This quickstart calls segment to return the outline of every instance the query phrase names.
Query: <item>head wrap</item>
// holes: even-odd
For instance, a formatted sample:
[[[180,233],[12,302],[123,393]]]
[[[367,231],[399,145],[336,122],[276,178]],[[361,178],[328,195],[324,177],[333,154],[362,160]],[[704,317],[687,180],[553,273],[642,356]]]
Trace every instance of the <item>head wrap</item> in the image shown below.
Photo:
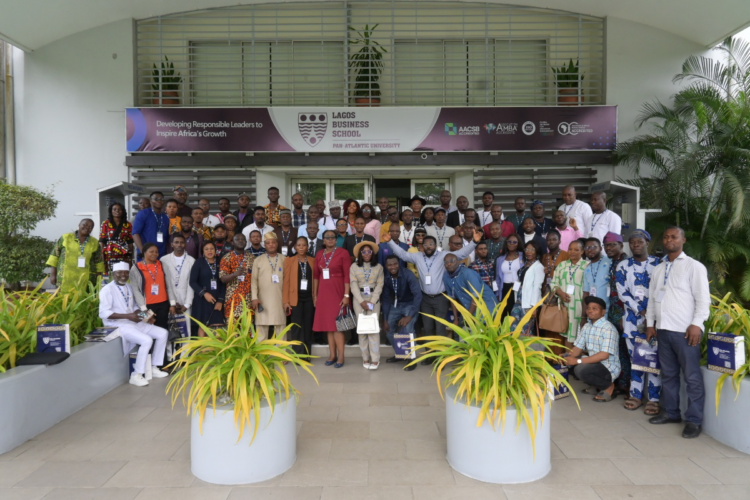
[[[543,205],[543,202],[540,200],[534,200],[531,205],[532,208],[537,205]]]
[[[291,210],[289,209],[283,209],[279,210],[279,215],[291,215]]]
[[[623,239],[621,235],[613,232],[608,232],[603,239],[603,243],[605,244],[611,242],[623,242]]]
[[[187,193],[187,192],[186,188],[182,185],[176,185],[173,190],[173,192],[183,192]]]

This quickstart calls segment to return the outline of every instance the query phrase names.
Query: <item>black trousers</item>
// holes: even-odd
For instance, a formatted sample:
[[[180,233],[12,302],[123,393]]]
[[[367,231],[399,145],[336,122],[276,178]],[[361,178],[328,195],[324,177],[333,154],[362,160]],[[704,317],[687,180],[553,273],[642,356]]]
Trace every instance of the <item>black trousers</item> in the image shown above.
[[[170,305],[169,300],[154,304],[147,304],[148,309],[152,310],[155,314],[155,325],[169,331],[169,313]],[[165,349],[165,358],[161,360],[152,360],[153,364],[161,367],[168,364],[166,358],[167,354]]]
[[[573,372],[576,377],[585,383],[596,388],[597,390],[601,391],[609,387],[612,383],[612,376],[609,370],[600,362],[599,363],[583,364],[575,365],[573,368]]]
[[[312,328],[314,316],[314,309],[312,297],[308,298],[299,298],[297,306],[292,307],[289,323],[294,325],[289,331],[287,340],[294,340],[302,342],[302,345],[293,346],[294,351],[298,354],[311,354],[311,350],[313,339],[313,333]]]
[[[510,314],[515,304],[515,293],[511,293],[508,297],[508,300],[506,306],[501,315],[502,318],[504,318]],[[511,291],[513,287],[513,283],[504,283],[502,290],[502,295],[499,300],[502,301],[509,291]]]
[[[448,311],[450,306],[448,299],[442,294],[432,297],[423,293],[423,297],[420,308],[420,312],[426,314],[442,318],[447,318]],[[423,336],[431,336],[435,335],[446,336],[446,328],[444,324],[436,322],[434,319],[424,316],[422,316],[424,331]],[[450,335],[453,335],[451,330]]]

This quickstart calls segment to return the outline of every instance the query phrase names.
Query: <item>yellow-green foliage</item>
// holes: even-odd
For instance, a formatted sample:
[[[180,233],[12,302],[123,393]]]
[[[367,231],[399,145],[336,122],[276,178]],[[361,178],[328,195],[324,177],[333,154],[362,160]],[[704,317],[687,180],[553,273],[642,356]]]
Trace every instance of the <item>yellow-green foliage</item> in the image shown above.
[[[215,413],[218,398],[225,394],[233,401],[235,422],[239,432],[238,442],[242,437],[245,427],[254,420],[252,443],[257,433],[260,419],[261,401],[266,400],[273,416],[277,394],[283,394],[287,400],[292,396],[296,397],[298,393],[289,379],[285,362],[296,368],[301,367],[317,381],[310,368],[309,355],[296,354],[291,347],[302,342],[280,340],[293,325],[288,326],[277,337],[257,342],[250,314],[243,315],[235,321],[232,313],[226,327],[214,330],[198,322],[207,337],[194,337],[178,341],[183,344],[177,354],[180,358],[173,363],[174,374],[167,388],[172,394],[173,407],[180,395],[188,413],[198,412],[201,431],[206,409],[210,403]]]
[[[731,377],[733,386],[736,392],[735,400],[739,395],[740,384],[750,371],[750,312],[739,304],[730,301],[731,294],[727,293],[724,297],[712,296],[711,314],[708,325],[707,332],[728,333],[744,336],[746,353],[746,363],[736,369],[735,374],[722,374],[718,379],[715,390],[717,416],[719,407],[721,390],[727,378]]]
[[[478,428],[486,419],[494,429],[499,421],[503,432],[508,405],[514,407],[518,414],[516,433],[522,421],[526,423],[533,444],[537,429],[544,419],[544,404],[552,389],[562,384],[566,385],[577,400],[574,392],[567,382],[551,364],[562,363],[562,359],[551,351],[553,347],[560,346],[554,340],[531,336],[521,336],[523,326],[529,321],[538,304],[528,312],[515,328],[510,329],[514,319],[509,316],[503,320],[500,315],[508,300],[508,295],[494,311],[490,311],[479,293],[473,289],[469,292],[478,308],[473,315],[458,302],[448,297],[463,318],[465,327],[459,327],[439,317],[427,315],[451,329],[460,337],[459,341],[440,336],[421,337],[425,343],[420,345],[428,351],[410,364],[416,363],[423,359],[434,359],[433,371],[437,377],[438,388],[442,396],[441,373],[449,363],[453,363],[447,375],[447,386],[457,386],[456,400],[479,406]]]

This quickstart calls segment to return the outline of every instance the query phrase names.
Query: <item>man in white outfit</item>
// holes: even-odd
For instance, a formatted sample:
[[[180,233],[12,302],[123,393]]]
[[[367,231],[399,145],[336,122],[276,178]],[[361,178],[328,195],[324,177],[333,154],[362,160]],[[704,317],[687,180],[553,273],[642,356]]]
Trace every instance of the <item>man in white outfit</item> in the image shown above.
[[[139,345],[134,371],[131,376],[129,383],[139,387],[149,385],[144,376],[146,369],[146,363],[150,349],[154,344],[153,360],[163,360],[167,341],[168,333],[165,329],[153,325],[154,317],[147,323],[142,322],[138,308],[133,297],[133,290],[127,282],[129,277],[129,265],[124,262],[118,262],[113,267],[114,280],[102,288],[99,294],[100,303],[99,308],[99,315],[106,327],[118,327],[123,341],[124,353],[126,357],[134,345]],[[160,370],[154,365],[152,369],[152,377],[157,378],[167,377],[168,373]]]
[[[596,238],[602,242],[607,233],[611,232],[617,234],[622,234],[622,219],[614,212],[606,208],[606,202],[607,200],[606,193],[600,191],[592,194],[591,203],[592,214],[585,227],[581,228],[588,238]],[[581,227],[579,222],[579,228]]]
[[[576,223],[583,233],[583,237],[588,237],[590,222],[591,224],[592,211],[591,207],[587,204],[577,199],[575,187],[569,185],[564,187],[562,192],[563,204],[558,208],[565,213],[567,220],[574,219]]]

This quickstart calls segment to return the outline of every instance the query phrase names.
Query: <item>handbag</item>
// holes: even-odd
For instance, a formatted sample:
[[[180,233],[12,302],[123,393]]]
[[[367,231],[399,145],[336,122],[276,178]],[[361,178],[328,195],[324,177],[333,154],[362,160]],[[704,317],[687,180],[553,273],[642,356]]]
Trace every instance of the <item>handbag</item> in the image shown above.
[[[567,332],[569,324],[569,316],[567,308],[561,305],[558,297],[551,297],[550,302],[542,305],[539,311],[538,322],[539,328],[545,330],[559,334]]]
[[[351,310],[348,306],[346,307],[342,306],[336,319],[336,327],[338,332],[344,332],[352,330],[357,327],[357,323]]]
[[[359,313],[357,320],[357,334],[380,334],[380,327],[377,314],[368,313]]]
[[[184,314],[178,314],[170,317],[169,318],[168,342],[173,342],[182,338],[188,337],[187,324],[187,320]]]
[[[635,371],[639,371],[657,374],[660,374],[660,363],[658,355],[658,343],[654,341],[652,345],[643,337],[635,337],[633,340],[633,350],[631,358],[631,369]]]

